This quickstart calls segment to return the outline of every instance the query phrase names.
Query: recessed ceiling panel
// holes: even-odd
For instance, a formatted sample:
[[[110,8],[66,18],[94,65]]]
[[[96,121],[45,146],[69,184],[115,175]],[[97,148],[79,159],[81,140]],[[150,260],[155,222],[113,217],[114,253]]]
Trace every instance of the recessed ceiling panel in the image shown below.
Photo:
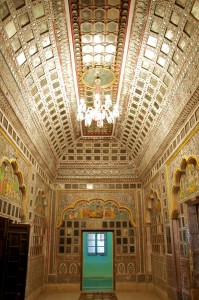
[[[74,33],[74,41],[75,57],[77,68],[77,74],[79,89],[79,98],[84,98],[87,107],[93,107],[93,90],[96,78],[100,77],[102,87],[104,94],[110,94],[113,104],[116,103],[121,64],[125,39],[125,34],[128,23],[128,12],[130,5],[130,1],[112,1],[108,0],[100,1],[85,1],[71,1],[71,8],[72,28],[75,28]],[[108,136],[113,134],[113,124],[108,124],[105,120],[103,128],[98,129],[95,120],[88,128],[83,120],[81,124],[82,128],[83,136]],[[103,97],[102,102],[103,104],[104,99]]]
[[[12,107],[19,124],[23,124],[23,136],[31,140],[30,149],[34,149],[33,156],[39,158],[42,168],[47,171],[51,178],[66,181],[103,181],[133,180],[147,172],[156,161],[155,153],[164,149],[172,130],[177,132],[181,123],[180,118],[185,118],[194,106],[188,104],[198,82],[199,74],[198,60],[199,0],[139,0],[135,1],[121,0],[48,0],[44,1],[38,0],[31,1],[19,0],[0,0],[0,48],[2,79],[1,86],[6,102],[1,105],[1,109]],[[114,125],[104,122],[104,126],[100,129],[94,121],[88,128],[84,122],[77,121],[78,102],[83,98],[87,107],[93,107],[93,95],[96,84],[102,95],[111,97],[113,104],[119,104],[120,114]],[[17,134],[21,131],[16,127]]]

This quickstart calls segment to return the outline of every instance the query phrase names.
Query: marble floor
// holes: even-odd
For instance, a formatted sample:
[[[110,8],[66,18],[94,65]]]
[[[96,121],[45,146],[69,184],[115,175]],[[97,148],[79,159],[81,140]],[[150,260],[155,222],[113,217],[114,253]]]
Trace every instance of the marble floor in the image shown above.
[[[160,300],[162,299],[152,292],[135,292],[129,291],[131,292],[116,292],[116,293],[118,300]],[[38,300],[78,300],[80,296],[80,293],[76,292],[57,292],[59,293],[51,292],[44,292],[46,293],[42,293],[37,299]]]

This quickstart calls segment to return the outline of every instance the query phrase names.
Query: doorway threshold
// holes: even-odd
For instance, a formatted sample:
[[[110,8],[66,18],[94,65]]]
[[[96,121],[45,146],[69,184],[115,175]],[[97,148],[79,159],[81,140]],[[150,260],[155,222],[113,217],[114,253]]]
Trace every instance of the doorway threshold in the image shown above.
[[[80,296],[79,300],[117,300],[117,296],[116,296],[115,292],[82,292]]]

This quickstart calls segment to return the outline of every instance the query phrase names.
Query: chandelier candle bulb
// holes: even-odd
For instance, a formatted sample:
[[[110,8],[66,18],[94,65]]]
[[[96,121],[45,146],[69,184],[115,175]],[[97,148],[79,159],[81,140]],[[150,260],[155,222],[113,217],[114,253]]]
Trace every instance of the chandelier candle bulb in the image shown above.
[[[80,99],[79,104],[77,116],[77,120],[80,121],[85,121],[85,126],[87,127],[91,126],[93,120],[97,123],[97,127],[102,128],[104,124],[104,120],[105,120],[110,124],[114,124],[115,120],[115,119],[119,117],[119,111],[117,103],[113,106],[113,111],[110,110],[112,106],[112,101],[110,95],[104,95],[104,94],[100,85],[100,80],[98,77],[95,81],[96,87],[95,85],[95,89],[93,93],[94,97],[94,107],[86,107],[85,100],[82,98]]]

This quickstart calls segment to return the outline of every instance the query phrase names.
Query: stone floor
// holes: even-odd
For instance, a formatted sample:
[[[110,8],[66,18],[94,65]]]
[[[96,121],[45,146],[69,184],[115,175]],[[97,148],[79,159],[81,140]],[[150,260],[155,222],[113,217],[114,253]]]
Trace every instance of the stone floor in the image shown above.
[[[129,291],[131,292],[116,292],[116,293],[118,300],[160,300],[162,299],[152,292],[135,292]],[[46,293],[42,293],[37,299],[38,300],[79,300],[80,294],[79,292],[70,292],[72,293],[66,292],[60,292],[56,293],[52,292],[44,292]]]
[[[80,296],[79,300],[118,300],[115,292],[102,292],[98,291],[100,292],[82,292]]]

